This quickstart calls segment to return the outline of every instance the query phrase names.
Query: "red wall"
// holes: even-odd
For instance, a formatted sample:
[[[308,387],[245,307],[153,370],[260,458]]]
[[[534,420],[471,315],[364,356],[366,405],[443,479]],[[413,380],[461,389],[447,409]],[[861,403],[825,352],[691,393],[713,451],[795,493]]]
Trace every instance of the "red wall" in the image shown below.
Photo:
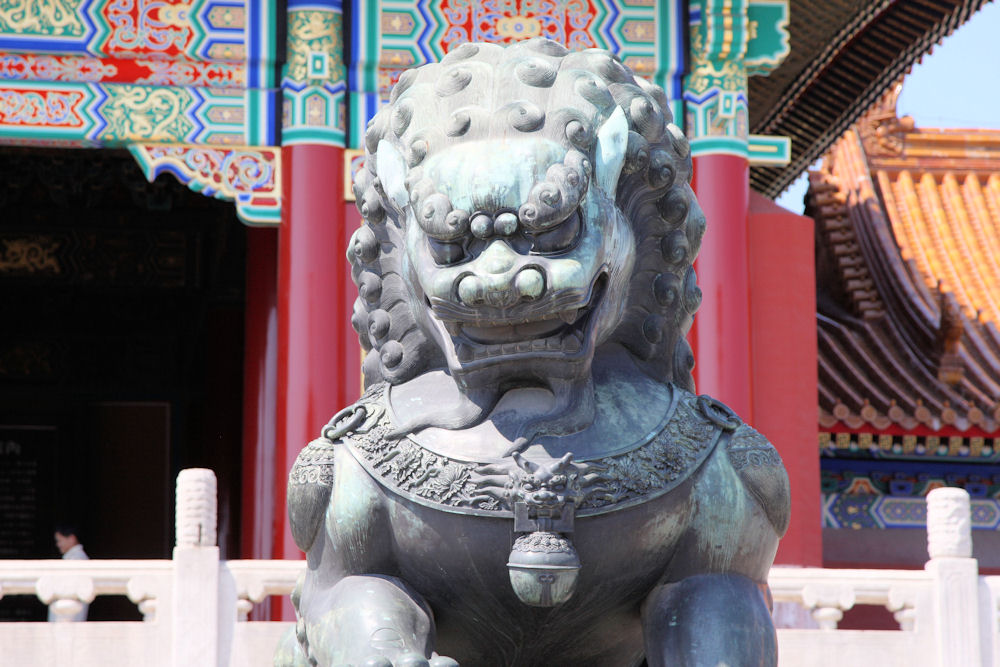
[[[698,394],[707,394],[723,402],[749,423],[754,424],[752,393],[752,364],[747,351],[747,333],[750,317],[748,309],[749,297],[747,218],[749,187],[749,167],[746,159],[738,156],[721,154],[700,155],[693,159],[692,185],[706,218],[707,227],[695,265],[699,286],[704,295],[689,338],[695,353],[696,364],[693,373]]]
[[[813,220],[785,210],[761,195],[751,191],[748,226],[753,426],[767,436],[780,452],[791,479],[792,513],[789,531],[781,542],[775,562],[781,565],[822,566],[821,502],[818,443],[817,349]]]
[[[248,228],[247,235],[246,297],[244,349],[243,458],[243,480],[241,546],[241,558],[268,559],[272,557],[272,536],[275,502],[274,490],[275,416],[277,393],[277,251],[278,229]]]

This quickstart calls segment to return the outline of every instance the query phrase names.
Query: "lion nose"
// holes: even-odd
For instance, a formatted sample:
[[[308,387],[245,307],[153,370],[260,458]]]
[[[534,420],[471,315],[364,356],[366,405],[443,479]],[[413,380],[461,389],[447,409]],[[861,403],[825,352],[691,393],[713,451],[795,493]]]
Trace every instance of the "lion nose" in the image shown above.
[[[544,289],[544,278],[538,269],[528,267],[519,272],[516,277],[514,284],[515,290],[520,297],[526,300],[533,300],[540,297]]]
[[[514,266],[518,259],[518,255],[510,247],[507,243],[497,240],[490,244],[484,251],[480,257],[479,264],[482,269],[487,273],[495,275],[506,273]]]
[[[482,279],[474,275],[467,275],[461,279],[458,285],[458,295],[461,302],[470,305],[480,305],[486,302],[486,294],[485,285]]]
[[[546,490],[535,492],[534,496],[534,500],[539,503],[549,503],[555,500],[556,496],[553,492]]]
[[[515,287],[505,280],[490,280],[496,276],[481,276],[473,274],[464,276],[459,282],[457,288],[459,300],[469,306],[476,306],[487,305],[497,308],[505,308],[513,305],[519,301],[521,297],[517,292]]]
[[[521,301],[532,301],[539,298],[544,290],[544,277],[538,269],[529,267],[518,272],[511,285],[506,276],[468,274],[462,277],[457,286],[458,297],[463,304],[474,306],[487,304],[496,307],[509,307]]]

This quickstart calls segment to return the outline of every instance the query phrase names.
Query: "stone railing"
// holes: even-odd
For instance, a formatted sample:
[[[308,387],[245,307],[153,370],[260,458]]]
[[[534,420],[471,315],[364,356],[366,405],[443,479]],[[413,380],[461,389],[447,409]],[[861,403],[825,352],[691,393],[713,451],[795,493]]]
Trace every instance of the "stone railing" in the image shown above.
[[[963,667],[1000,666],[1000,643],[998,605],[1000,598],[1000,577],[980,577],[972,551],[969,495],[962,489],[940,488],[928,494],[928,551],[930,558],[923,570],[841,570],[810,568],[773,568],[768,579],[776,604],[796,604],[808,611],[815,629],[778,629],[782,665],[836,666],[865,663],[906,666]],[[856,605],[879,605],[891,611],[899,625],[899,631],[856,631],[836,629],[844,613]]]
[[[64,620],[99,595],[125,595],[142,611],[143,621],[87,623],[0,623],[0,664],[111,667],[122,665],[205,667],[253,667],[270,665],[276,642],[292,623],[248,621],[252,606],[273,595],[288,596],[305,566],[303,561],[220,561],[215,532],[215,476],[208,470],[184,470],[178,478],[177,545],[170,560],[46,561],[0,560],[0,595],[35,595]],[[867,663],[889,666],[1000,667],[1000,577],[980,577],[971,554],[968,494],[956,489],[938,489],[928,496],[929,560],[924,570],[835,570],[812,568],[773,568],[769,581],[776,605],[798,609],[810,628],[779,630],[780,665],[817,667]],[[882,605],[893,613],[901,629],[894,631],[857,631],[836,629],[844,613],[856,605]]]
[[[216,479],[211,470],[183,470],[177,479],[177,540],[172,560],[51,560],[0,560],[0,596],[34,595],[56,613],[56,623],[0,623],[0,664],[99,667],[133,666],[250,667],[270,665],[276,642],[291,623],[247,621],[253,605],[273,595],[288,596],[305,567],[304,561],[220,561],[216,540]],[[97,595],[123,595],[136,604],[143,617],[143,622],[70,623],[66,621]]]

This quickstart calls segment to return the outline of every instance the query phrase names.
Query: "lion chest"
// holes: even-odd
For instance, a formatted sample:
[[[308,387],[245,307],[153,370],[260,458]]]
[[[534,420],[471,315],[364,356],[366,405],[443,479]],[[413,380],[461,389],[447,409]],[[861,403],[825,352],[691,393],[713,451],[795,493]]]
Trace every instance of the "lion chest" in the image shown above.
[[[490,617],[489,607],[499,605],[515,618],[536,613],[514,594],[508,566],[520,540],[531,535],[553,535],[568,541],[579,560],[575,594],[545,618],[582,618],[616,609],[635,615],[637,602],[661,579],[682,535],[690,524],[692,502],[690,491],[696,471],[715,449],[723,432],[715,422],[698,417],[697,397],[681,396],[671,407],[666,425],[634,448],[574,462],[571,453],[558,458],[520,455],[482,462],[451,458],[427,449],[407,437],[392,438],[390,420],[373,405],[365,424],[342,441],[345,452],[367,473],[380,497],[391,537],[392,568],[432,602],[463,611],[462,618]]]
[[[401,577],[433,607],[441,648],[454,657],[464,656],[469,664],[587,664],[597,647],[606,651],[602,664],[632,664],[641,651],[640,604],[659,583],[674,579],[673,565],[694,549],[716,553],[715,534],[735,533],[756,514],[730,464],[733,424],[706,399],[678,392],[662,428],[636,447],[578,461],[567,454],[559,458],[528,453],[485,462],[448,457],[420,446],[408,437],[393,437],[391,422],[376,400],[368,403],[348,434],[309,445],[326,462],[333,453],[337,463],[305,465],[295,480],[314,469],[336,471],[326,515],[327,546],[310,555],[342,558],[344,566],[333,569],[348,574],[381,574]],[[570,542],[579,560],[575,589],[564,602],[546,607],[531,605],[513,586],[509,566],[518,540],[546,531]],[[549,662],[524,661],[517,648],[529,645]],[[578,657],[565,641],[573,636]]]
[[[427,601],[435,613],[439,650],[465,664],[490,665],[527,665],[588,664],[597,650],[606,652],[599,664],[631,664],[642,645],[639,610],[642,602],[668,572],[671,559],[691,523],[690,481],[647,503],[596,516],[580,517],[567,537],[572,540],[581,562],[574,593],[566,602],[552,608],[531,607],[519,599],[511,583],[507,564],[516,537],[513,519],[452,513],[391,494],[386,501],[392,533],[395,571]],[[524,645],[534,647],[532,657],[518,653]]]
[[[389,520],[394,538],[394,557],[403,577],[428,596],[459,600],[475,589],[520,611],[526,609],[511,590],[507,565],[511,550],[518,535],[513,518],[457,514],[421,504],[393,494],[387,500]],[[682,484],[665,495],[646,503],[595,516],[584,516],[575,520],[573,531],[565,533],[577,551],[581,563],[577,591],[582,598],[598,598],[607,601],[627,598],[638,590],[648,590],[662,574],[680,538],[689,524],[691,504],[689,493],[690,484]],[[464,604],[475,606],[471,597]]]

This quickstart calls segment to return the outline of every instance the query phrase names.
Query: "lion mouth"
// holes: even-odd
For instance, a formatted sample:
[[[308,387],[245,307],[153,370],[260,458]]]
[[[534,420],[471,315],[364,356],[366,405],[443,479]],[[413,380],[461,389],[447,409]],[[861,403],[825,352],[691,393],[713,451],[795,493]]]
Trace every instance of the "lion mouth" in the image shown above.
[[[602,301],[608,281],[606,274],[601,272],[582,299],[578,296],[568,303],[565,299],[555,299],[542,310],[536,306],[522,315],[495,313],[501,317],[457,317],[456,309],[429,302],[432,321],[439,329],[445,342],[450,342],[454,358],[466,369],[498,360],[545,357],[573,358],[584,355],[589,347],[593,315]]]

